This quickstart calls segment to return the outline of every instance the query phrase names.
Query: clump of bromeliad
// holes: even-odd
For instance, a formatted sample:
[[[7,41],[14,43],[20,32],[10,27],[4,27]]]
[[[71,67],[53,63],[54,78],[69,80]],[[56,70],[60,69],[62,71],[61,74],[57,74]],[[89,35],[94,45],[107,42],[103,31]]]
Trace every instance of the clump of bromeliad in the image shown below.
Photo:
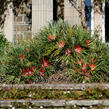
[[[89,32],[80,27],[73,27],[64,22],[60,21],[58,22],[54,22],[48,25],[48,27],[44,27],[31,42],[25,44],[24,42],[19,44],[19,43],[14,44],[13,47],[12,46],[10,50],[8,50],[6,54],[8,59],[3,59],[2,70],[1,72],[5,72],[5,75],[8,81],[16,83],[17,82],[19,83],[23,81],[25,83],[29,81],[30,80],[33,82],[38,82],[44,80],[46,82],[50,75],[51,75],[55,73],[62,73],[68,76],[72,81],[77,83],[86,82],[108,82],[109,80],[109,49],[106,44],[103,43],[99,40],[93,36],[94,37],[91,37]],[[11,76],[11,80],[9,79]]]

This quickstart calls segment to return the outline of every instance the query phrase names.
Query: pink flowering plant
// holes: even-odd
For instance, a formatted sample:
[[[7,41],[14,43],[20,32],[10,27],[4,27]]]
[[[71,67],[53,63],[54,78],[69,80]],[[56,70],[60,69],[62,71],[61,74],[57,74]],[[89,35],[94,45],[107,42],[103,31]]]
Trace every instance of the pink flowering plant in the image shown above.
[[[62,21],[58,21],[60,22],[55,22],[51,23],[46,27],[42,28],[38,34],[30,41],[22,41],[22,42],[11,45],[5,55],[6,58],[1,62],[2,66],[1,72],[1,76],[0,77],[3,82],[10,83],[35,83],[44,81],[48,81],[49,77],[56,73],[62,73],[66,75],[71,81],[76,83],[89,82],[109,82],[109,49],[107,45],[103,43],[97,38],[95,36],[91,37],[89,32],[88,32],[84,29],[81,27],[72,26]]]

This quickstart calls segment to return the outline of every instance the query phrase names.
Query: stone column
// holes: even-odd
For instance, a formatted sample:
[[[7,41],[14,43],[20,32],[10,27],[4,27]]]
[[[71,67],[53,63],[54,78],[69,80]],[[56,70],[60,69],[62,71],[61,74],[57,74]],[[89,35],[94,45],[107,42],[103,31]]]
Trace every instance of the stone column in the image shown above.
[[[52,19],[53,21],[53,0],[32,0],[32,32],[33,34],[39,32],[40,28],[47,25],[49,21],[50,22]]]
[[[15,41],[19,41],[23,39],[26,40],[30,40],[32,36],[32,26],[31,28],[32,24],[32,16],[31,18],[32,12],[32,8],[31,10],[32,5],[32,1],[30,0],[28,0],[30,1],[25,4],[24,2],[21,7],[20,5],[20,10],[17,16],[18,17],[14,16],[14,31],[15,35],[14,33],[14,39]]]
[[[8,9],[7,15],[6,18],[4,25],[3,31],[5,35],[8,40],[8,41],[12,42],[13,40],[13,31],[14,33],[13,27],[14,17],[13,13],[12,6],[9,6],[13,4],[9,4]]]
[[[95,33],[99,36],[99,39],[102,39],[102,16],[103,18],[102,14],[103,15],[102,12],[103,11],[100,11],[99,7],[96,5],[94,5],[94,29]]]
[[[80,15],[78,11],[76,9],[69,1],[70,0],[64,0],[64,20],[69,22],[70,24],[75,25],[81,25],[81,20]],[[81,6],[81,0],[76,1],[77,4],[74,4],[77,6]]]

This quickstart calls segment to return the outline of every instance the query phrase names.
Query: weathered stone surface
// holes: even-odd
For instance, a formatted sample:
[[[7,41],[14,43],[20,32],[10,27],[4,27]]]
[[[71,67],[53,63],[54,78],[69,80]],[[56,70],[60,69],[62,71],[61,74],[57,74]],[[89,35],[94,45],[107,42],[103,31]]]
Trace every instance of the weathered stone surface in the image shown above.
[[[18,16],[16,20],[18,20],[15,22],[22,22],[22,16]]]
[[[25,15],[24,18],[24,23],[30,23],[30,21],[28,21],[32,19],[28,19]]]
[[[43,89],[53,89],[68,90],[84,90],[88,88],[98,88],[105,89],[109,89],[109,84],[98,84],[100,83],[88,84],[89,83],[85,84],[80,83],[82,84],[48,84],[44,83],[46,84],[18,84],[10,85],[0,84],[0,88],[4,88],[9,89],[9,88],[22,89],[38,89],[39,87]]]
[[[0,100],[0,106],[8,106],[12,103],[16,103],[14,102],[19,103],[25,103],[30,102],[35,105],[38,106],[45,106],[49,107],[54,106],[60,107],[65,106],[71,106],[75,105],[82,106],[91,106],[100,105],[100,104],[105,106],[109,106],[109,100]]]
[[[95,12],[94,15],[94,29],[96,33],[99,37],[99,39],[102,39],[102,14],[101,14],[97,12]]]
[[[75,105],[82,106],[86,106],[99,105],[101,104],[105,106],[109,106],[109,100],[72,100],[70,101],[66,101],[66,105]]]
[[[23,39],[24,37],[23,33],[19,33],[15,35],[14,38],[14,39],[19,41]]]
[[[8,11],[6,16],[4,25],[3,32],[6,37],[8,41],[12,42],[13,40],[14,31],[13,28],[13,19],[14,21],[13,9],[10,7],[12,7],[12,3],[10,3],[7,8],[8,8]]]
[[[14,24],[14,39],[17,40],[26,39],[30,39],[32,35],[31,34],[31,29],[32,31],[31,25],[32,21],[31,23],[32,20],[31,15],[32,17],[31,13],[32,15],[32,8],[31,10],[32,0],[30,0],[30,2],[29,0],[27,4],[23,4],[21,7],[20,13],[19,11],[17,18],[15,15]]]
[[[64,20],[69,22],[69,24],[74,25],[81,25],[81,20],[79,12],[76,10],[74,6],[72,6],[72,4],[68,1],[70,0],[64,0]],[[81,0],[78,0],[77,3],[80,7],[81,5]]]
[[[24,32],[24,38],[25,40],[29,40],[32,39],[32,32]]]
[[[20,32],[25,31],[29,31],[30,30],[30,26],[28,25],[24,25],[20,24],[22,25],[16,25],[17,30],[16,28],[17,31],[22,31]]]
[[[33,34],[34,34],[40,31],[40,28],[47,25],[49,21],[50,22],[52,19],[53,21],[53,0],[32,0],[32,30]]]

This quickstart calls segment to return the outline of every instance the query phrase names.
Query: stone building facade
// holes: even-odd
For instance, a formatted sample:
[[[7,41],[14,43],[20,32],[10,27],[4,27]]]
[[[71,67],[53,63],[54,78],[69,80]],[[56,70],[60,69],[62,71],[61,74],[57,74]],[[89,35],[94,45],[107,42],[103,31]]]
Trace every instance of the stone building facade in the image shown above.
[[[78,25],[80,26],[82,21],[80,15],[79,11],[75,8],[75,6],[76,5],[76,7],[80,7],[82,6],[82,2],[85,2],[85,0],[74,0],[76,4],[72,5],[70,1],[71,0],[57,0],[57,6],[56,7],[56,3],[53,1],[56,1],[56,0],[29,0],[31,1],[27,4],[24,4],[22,5],[19,13],[17,17],[16,18],[11,8],[9,8],[9,12],[6,19],[4,28],[4,32],[6,36],[9,41],[19,40],[23,38],[27,40],[28,39],[29,39],[39,32],[41,27],[46,26],[50,21],[58,19],[56,16],[57,15],[57,16],[61,16],[60,19],[61,17],[64,21],[68,21],[71,25]],[[102,12],[100,13],[96,12],[95,10],[96,6],[94,6],[94,0],[90,0],[90,4],[92,8],[91,13],[91,26],[90,24],[91,34],[93,35],[95,31],[99,31],[99,35],[102,40],[105,41],[105,21],[104,16],[105,18],[103,11],[104,13],[104,8],[106,8],[102,6]],[[57,11],[59,13],[57,13],[56,14],[56,9]],[[59,4],[60,2],[60,6]]]
[[[69,22],[70,24],[75,25],[81,25],[81,21],[80,14],[76,9],[73,5],[72,7],[72,4],[68,1],[70,0],[64,0],[64,20]],[[82,2],[81,4],[82,0],[77,0],[75,5],[77,6],[75,7],[81,7],[81,6]]]
[[[32,10],[31,12],[32,6],[32,1],[30,0],[31,1],[26,4],[22,4],[22,7],[21,5],[17,18],[14,14],[14,25],[13,23],[14,27],[14,40],[19,40],[23,38],[26,39],[30,39],[32,36]]]

